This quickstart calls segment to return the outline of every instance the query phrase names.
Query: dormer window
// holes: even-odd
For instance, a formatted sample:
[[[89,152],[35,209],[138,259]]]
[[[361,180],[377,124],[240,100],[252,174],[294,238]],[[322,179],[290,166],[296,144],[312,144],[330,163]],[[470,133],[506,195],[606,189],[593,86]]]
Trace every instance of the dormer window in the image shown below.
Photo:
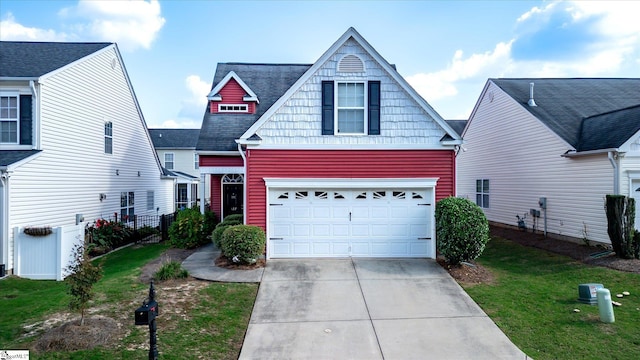
[[[246,104],[218,104],[218,112],[222,112],[243,113],[247,113],[248,111],[248,105]]]

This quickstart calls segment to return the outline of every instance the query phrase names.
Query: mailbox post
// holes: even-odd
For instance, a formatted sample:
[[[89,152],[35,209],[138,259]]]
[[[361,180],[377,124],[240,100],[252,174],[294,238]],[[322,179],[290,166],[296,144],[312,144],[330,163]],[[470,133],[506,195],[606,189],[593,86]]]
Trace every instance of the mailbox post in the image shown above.
[[[150,286],[148,298],[144,300],[142,306],[137,309],[134,314],[135,325],[149,325],[150,339],[149,360],[158,360],[158,354],[156,332],[157,329],[156,324],[156,318],[159,314],[159,305],[155,300],[155,290],[152,279]]]

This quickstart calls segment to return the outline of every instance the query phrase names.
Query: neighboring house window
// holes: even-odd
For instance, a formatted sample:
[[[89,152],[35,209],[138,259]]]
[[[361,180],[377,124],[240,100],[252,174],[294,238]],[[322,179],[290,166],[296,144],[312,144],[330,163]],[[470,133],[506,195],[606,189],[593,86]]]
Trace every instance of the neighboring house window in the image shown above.
[[[177,184],[176,199],[176,208],[179,209],[187,208],[188,206],[188,190],[187,185],[189,184],[182,183],[181,184]]]
[[[155,205],[154,200],[154,191],[147,191],[147,210],[154,210]]]
[[[477,179],[476,182],[476,204],[483,208],[489,208],[489,179]]]
[[[121,210],[120,214],[122,221],[132,221],[135,214],[134,207],[134,192],[121,192]]]
[[[198,154],[194,154],[194,169],[199,169],[199,156]]]
[[[380,135],[380,81],[358,82],[346,82],[322,81],[322,135],[350,135],[357,134]]]
[[[105,151],[106,154],[113,154],[113,137],[112,126],[112,122],[105,122],[104,127]]]
[[[218,111],[221,112],[248,112],[248,105],[246,104],[219,104],[218,107]]]
[[[165,153],[164,156],[165,168],[169,170],[173,170],[174,168],[174,154],[172,153]]]
[[[15,144],[18,143],[18,138],[19,106],[18,95],[2,95],[0,98],[0,143],[11,143]]]

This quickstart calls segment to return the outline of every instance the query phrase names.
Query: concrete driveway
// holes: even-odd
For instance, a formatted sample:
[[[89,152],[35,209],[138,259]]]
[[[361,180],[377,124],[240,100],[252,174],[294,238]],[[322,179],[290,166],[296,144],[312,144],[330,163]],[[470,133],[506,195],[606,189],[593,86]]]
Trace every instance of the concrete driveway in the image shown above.
[[[267,263],[239,359],[527,359],[526,355],[512,343],[449,275],[433,260],[415,259],[323,259],[297,260],[271,260]]]

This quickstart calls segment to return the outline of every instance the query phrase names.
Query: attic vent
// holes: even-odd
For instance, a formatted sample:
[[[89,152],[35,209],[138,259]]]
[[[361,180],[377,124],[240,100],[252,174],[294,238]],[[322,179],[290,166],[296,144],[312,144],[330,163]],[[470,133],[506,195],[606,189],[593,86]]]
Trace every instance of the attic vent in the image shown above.
[[[362,60],[358,56],[354,55],[345,55],[340,61],[338,65],[338,72],[364,72],[364,64]]]

